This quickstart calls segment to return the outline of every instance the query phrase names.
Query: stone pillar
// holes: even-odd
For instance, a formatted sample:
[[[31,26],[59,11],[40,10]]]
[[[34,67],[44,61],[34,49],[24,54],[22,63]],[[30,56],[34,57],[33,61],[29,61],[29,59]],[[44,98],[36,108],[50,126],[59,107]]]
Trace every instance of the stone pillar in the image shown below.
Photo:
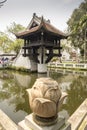
[[[31,65],[30,69],[32,72],[37,71],[37,63],[32,60],[30,60],[30,65]]]
[[[47,73],[47,65],[45,64],[38,64],[38,73]]]
[[[46,59],[45,52],[45,48],[44,47],[40,47],[38,51],[39,53],[38,59],[40,63],[38,63],[38,65],[37,69],[38,73],[47,73],[47,64],[45,63]]]

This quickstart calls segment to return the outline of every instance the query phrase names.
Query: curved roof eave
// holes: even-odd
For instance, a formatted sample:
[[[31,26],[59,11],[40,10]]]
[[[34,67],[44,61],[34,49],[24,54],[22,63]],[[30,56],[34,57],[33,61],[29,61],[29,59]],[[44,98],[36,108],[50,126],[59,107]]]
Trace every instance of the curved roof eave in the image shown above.
[[[16,34],[15,34],[17,38],[19,38],[23,39],[36,33],[41,31],[41,28],[44,32],[44,30],[49,33],[61,39],[66,39],[67,37],[66,33],[65,35],[64,33],[53,26],[51,24],[44,21],[43,17],[42,17],[40,25],[36,26],[37,27],[32,28],[29,30]]]

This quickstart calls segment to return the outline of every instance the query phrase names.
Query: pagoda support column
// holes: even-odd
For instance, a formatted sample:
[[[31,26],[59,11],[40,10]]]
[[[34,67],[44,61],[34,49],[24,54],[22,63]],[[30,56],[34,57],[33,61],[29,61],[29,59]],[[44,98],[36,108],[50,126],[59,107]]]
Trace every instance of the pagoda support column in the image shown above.
[[[26,49],[24,49],[24,55],[22,56],[26,57]],[[26,39],[24,39],[24,47],[26,47]]]
[[[61,57],[61,50],[60,43],[60,39],[59,41],[59,57]]]
[[[34,55],[34,51],[32,47],[32,49],[27,51],[29,52],[27,53],[32,54],[29,56],[30,60],[31,70],[31,72],[36,72],[37,70],[37,63],[34,58],[36,57],[32,56]]]
[[[45,52],[45,48],[43,46],[39,48],[39,54],[38,59],[39,61],[37,69],[38,73],[47,73],[47,64],[45,63],[46,59]]]
[[[39,61],[37,69],[38,73],[47,73],[47,66],[45,62],[46,58],[45,53],[45,47],[43,46],[44,42],[44,32],[41,32],[41,45],[38,51],[39,53],[38,59]]]
[[[37,63],[33,60],[30,59],[31,71],[32,72],[36,72],[37,70]]]

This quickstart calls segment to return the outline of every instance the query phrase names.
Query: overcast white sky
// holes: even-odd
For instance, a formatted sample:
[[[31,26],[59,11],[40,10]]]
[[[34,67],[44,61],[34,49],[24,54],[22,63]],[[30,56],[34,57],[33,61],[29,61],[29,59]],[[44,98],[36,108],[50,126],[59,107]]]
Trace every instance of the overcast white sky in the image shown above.
[[[70,17],[72,13],[75,8],[78,8],[79,4],[85,0],[7,0],[7,1],[1,9],[0,7],[0,31],[5,31],[7,26],[9,26],[12,24],[10,23],[17,22],[15,23],[20,24],[26,27],[29,23],[32,17],[33,13],[35,13],[39,16],[41,16],[43,15],[45,19],[50,19],[52,24],[59,29],[63,31],[66,29],[67,25],[66,23]]]

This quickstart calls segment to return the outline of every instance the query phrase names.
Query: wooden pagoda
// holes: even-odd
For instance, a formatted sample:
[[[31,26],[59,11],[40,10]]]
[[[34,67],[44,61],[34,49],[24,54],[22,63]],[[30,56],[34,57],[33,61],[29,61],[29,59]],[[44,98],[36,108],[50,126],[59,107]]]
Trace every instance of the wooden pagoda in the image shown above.
[[[59,30],[57,29],[52,25],[51,24],[49,20],[45,20],[42,15],[42,17],[35,16],[37,15],[34,12],[32,20],[31,19],[30,23],[25,31],[17,34],[16,35],[17,38],[24,39],[24,44],[23,49],[24,51],[23,56],[26,57],[26,56],[30,58],[32,60],[37,64],[37,71],[43,73],[43,72],[47,72],[46,64],[51,60],[54,56],[61,57],[61,50],[62,48],[60,43],[61,39],[65,39],[67,38],[66,34],[65,34]],[[57,50],[57,53],[55,53],[55,50]]]

